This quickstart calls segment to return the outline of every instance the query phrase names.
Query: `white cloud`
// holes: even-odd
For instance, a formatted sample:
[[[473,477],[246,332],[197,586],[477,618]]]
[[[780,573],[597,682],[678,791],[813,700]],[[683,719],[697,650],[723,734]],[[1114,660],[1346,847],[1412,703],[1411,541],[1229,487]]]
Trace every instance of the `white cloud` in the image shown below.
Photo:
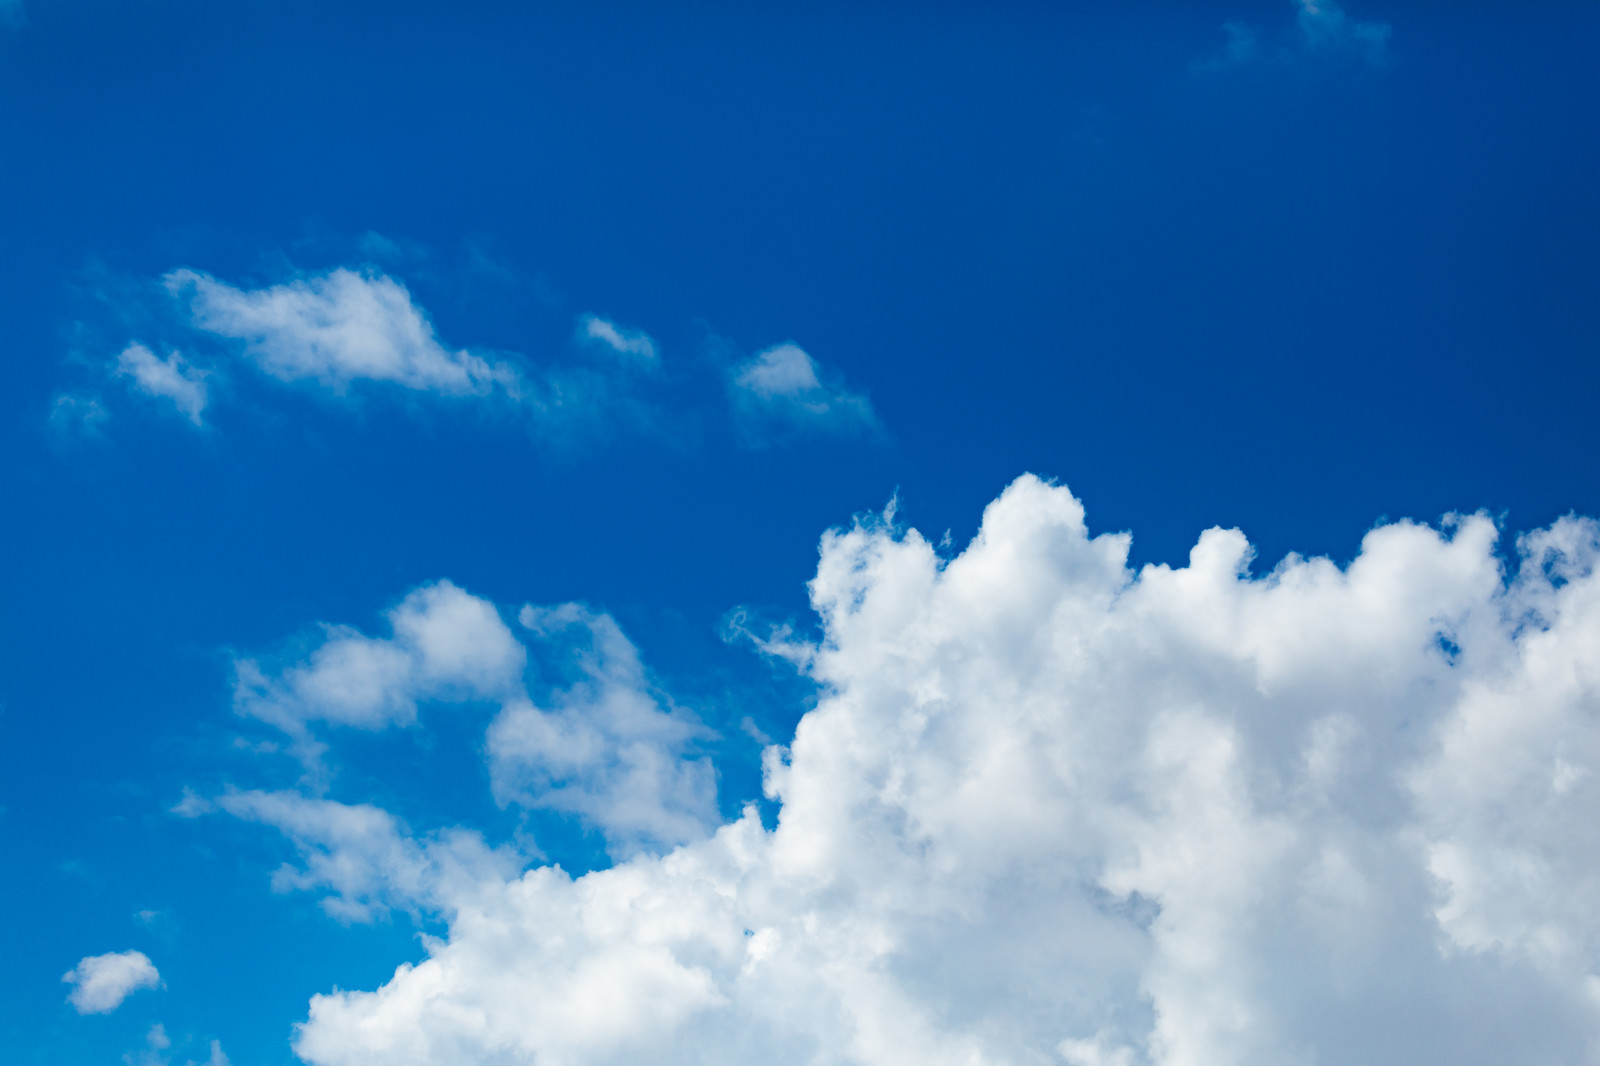
[[[266,372],[284,381],[311,381],[341,393],[356,381],[388,382],[410,389],[457,396],[485,396],[498,387],[516,392],[518,379],[514,369],[463,350],[450,351],[439,343],[432,326],[403,285],[389,276],[340,268],[325,274],[253,290],[238,289],[206,274],[186,269],[172,271],[163,281],[175,297],[187,301],[193,326],[218,336],[243,342],[245,353]]]
[[[520,622],[540,638],[570,650],[583,677],[571,687],[554,693],[545,709],[524,698],[505,707],[488,730],[487,747],[493,789],[498,801],[573,813],[602,833],[613,855],[625,857],[643,850],[680,844],[706,835],[717,820],[715,771],[708,758],[691,756],[692,741],[708,733],[693,717],[663,707],[648,683],[636,649],[611,618],[569,603],[558,608],[523,608]]]
[[[522,866],[522,858],[510,850],[489,848],[478,833],[456,829],[417,842],[396,817],[371,805],[348,805],[287,792],[232,792],[217,798],[216,806],[237,818],[274,827],[288,837],[302,857],[302,867],[284,866],[273,876],[275,890],[329,890],[322,902],[325,911],[344,921],[367,922],[392,908],[416,913],[422,910],[448,910],[483,884],[515,874]]]
[[[1247,573],[1252,549],[1238,531],[1207,530],[1183,567],[1127,567],[1128,536],[1088,534],[1081,505],[1064,489],[1023,477],[986,510],[979,536],[952,560],[920,536],[877,520],[826,535],[811,595],[823,631],[801,661],[822,689],[788,747],[767,749],[766,790],[781,806],[774,830],[750,811],[709,838],[574,879],[550,866],[462,890],[445,935],[375,992],[337,991],[314,998],[295,1050],[316,1066],[539,1063],[1053,1063],[1077,1066],[1585,1062],[1600,1035],[1600,850],[1592,831],[1594,767],[1600,763],[1600,525],[1571,518],[1521,541],[1522,566],[1508,583],[1494,552],[1497,529],[1483,516],[1374,528],[1349,567],[1291,556],[1264,577]]]
[[[132,993],[142,989],[158,987],[160,980],[159,974],[149,958],[138,950],[84,957],[72,970],[62,976],[62,981],[73,986],[67,998],[79,1014],[106,1013],[113,1011]]]
[[[325,626],[323,641],[303,660],[273,674],[254,659],[236,660],[235,708],[241,713],[265,721],[301,738],[308,722],[321,721],[371,730],[415,722],[418,700],[495,700],[519,691],[526,654],[490,602],[468,594],[446,580],[416,589],[387,615],[393,637],[372,638],[346,626]]]
[[[815,360],[796,344],[785,343],[764,350],[731,370],[730,389],[735,412],[748,429],[759,430],[761,424],[781,423],[799,427],[838,432],[876,432],[880,426],[868,399],[836,382],[825,381]]]
[[[712,735],[692,714],[670,705],[649,681],[636,650],[610,616],[572,604],[521,609],[520,625],[561,668],[578,674],[571,686],[552,688],[536,704],[522,681],[529,654],[489,602],[442,581],[417,588],[387,614],[393,637],[371,637],[345,626],[323,626],[323,639],[307,655],[274,671],[254,659],[236,660],[235,709],[287,732],[315,785],[325,784],[321,761],[327,745],[311,729],[317,722],[372,730],[415,724],[420,700],[485,701],[500,704],[485,741],[494,795],[498,803],[564,812],[600,832],[613,856],[666,848],[706,835],[717,821],[716,776],[710,761],[692,751],[695,741]],[[288,887],[333,886],[341,915],[355,918],[369,910],[377,890],[356,888],[324,871],[343,862],[370,869],[379,851],[397,849],[398,829],[381,827],[387,815],[373,808],[290,804],[289,794],[241,793],[210,800],[187,789],[172,813],[193,818],[219,807],[237,816],[277,826],[308,854],[308,875],[279,878]],[[372,885],[394,882],[398,859],[369,874]],[[401,887],[401,897],[420,898],[412,888]]]
[[[130,379],[134,387],[147,395],[170,401],[176,410],[197,426],[202,425],[202,414],[207,404],[206,372],[188,365],[176,350],[163,361],[142,344],[130,343],[119,356],[116,365],[117,374]]]
[[[578,318],[579,338],[588,343],[602,345],[620,354],[633,356],[652,362],[658,357],[654,340],[645,331],[623,328],[608,320],[592,314],[584,314]]]

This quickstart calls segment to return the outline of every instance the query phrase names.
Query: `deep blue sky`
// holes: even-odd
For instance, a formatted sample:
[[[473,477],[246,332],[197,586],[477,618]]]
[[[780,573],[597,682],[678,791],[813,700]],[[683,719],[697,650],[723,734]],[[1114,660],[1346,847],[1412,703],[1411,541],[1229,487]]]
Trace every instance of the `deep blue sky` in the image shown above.
[[[1305,39],[1289,0],[1173,4],[762,6],[27,2],[25,20],[0,32],[0,495],[8,573],[0,630],[0,898],[13,918],[0,1002],[0,1044],[16,1062],[115,1061],[159,1015],[171,1032],[219,1037],[236,1064],[288,1062],[287,1033],[313,991],[373,984],[417,951],[407,919],[348,929],[266,883],[283,853],[259,828],[168,816],[184,788],[260,783],[265,774],[230,749],[229,662],[331,621],[379,632],[381,612],[419,583],[442,576],[504,605],[582,600],[615,613],[659,677],[728,737],[719,758],[725,808],[757,792],[741,715],[781,732],[803,711],[804,688],[718,636],[724,614],[740,605],[801,623],[820,532],[899,495],[903,521],[961,544],[1003,484],[1024,470],[1063,480],[1085,501],[1093,529],[1132,529],[1135,560],[1181,562],[1202,528],[1241,526],[1269,565],[1290,550],[1348,558],[1376,519],[1489,509],[1512,531],[1600,508],[1600,450],[1594,443],[1600,270],[1598,6],[1350,3],[1348,17],[1389,26],[1383,49]],[[199,430],[115,391],[104,368],[130,340],[187,346],[160,305],[156,278],[186,266],[251,289],[340,266],[377,269],[405,282],[448,348],[517,353],[536,363],[570,349],[575,315],[591,311],[650,334],[676,376],[652,386],[670,425],[548,441],[510,416],[370,392],[345,401],[238,373]],[[790,339],[871,401],[883,433],[748,436],[730,419],[720,378],[727,363]],[[393,737],[352,756],[342,799],[385,801],[420,826],[501,817],[476,790],[475,724],[452,719],[428,743]],[[83,955],[136,945],[159,961],[169,990],[105,1019],[73,1015],[57,977]],[[100,390],[112,414],[95,435],[51,428],[54,396]],[[1255,28],[1257,55],[1228,60],[1228,23]]]

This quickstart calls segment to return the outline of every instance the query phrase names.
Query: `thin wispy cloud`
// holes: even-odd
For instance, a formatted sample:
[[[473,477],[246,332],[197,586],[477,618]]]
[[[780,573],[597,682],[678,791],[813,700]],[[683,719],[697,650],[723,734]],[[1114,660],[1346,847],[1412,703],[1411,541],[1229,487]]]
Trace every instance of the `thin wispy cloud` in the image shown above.
[[[1295,16],[1293,32],[1272,31],[1244,21],[1229,21],[1222,26],[1227,41],[1220,52],[1196,64],[1197,69],[1214,70],[1259,63],[1298,63],[1322,57],[1347,56],[1375,67],[1387,64],[1391,27],[1387,22],[1353,18],[1337,0],[1292,0]]]
[[[624,328],[609,320],[593,314],[583,314],[578,321],[578,335],[580,340],[586,343],[599,345],[620,354],[632,356],[649,361],[657,360],[657,350],[654,340],[642,330]]]
[[[760,442],[775,434],[798,431],[834,434],[881,433],[881,426],[867,396],[846,387],[836,374],[826,371],[800,346],[787,342],[764,350],[732,368],[729,378],[729,390],[734,413],[748,440]]]

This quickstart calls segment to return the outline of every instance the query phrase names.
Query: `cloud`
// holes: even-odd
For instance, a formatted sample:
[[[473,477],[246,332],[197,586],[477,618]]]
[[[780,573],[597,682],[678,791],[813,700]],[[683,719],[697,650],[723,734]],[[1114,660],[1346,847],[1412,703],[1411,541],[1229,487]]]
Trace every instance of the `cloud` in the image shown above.
[[[487,732],[487,749],[493,791],[498,802],[570,812],[601,832],[614,856],[623,857],[704,837],[717,821],[715,770],[708,758],[690,755],[694,741],[709,734],[692,716],[665,708],[652,692],[637,651],[612,618],[569,603],[555,608],[524,608],[519,619],[525,628],[568,649],[583,676],[570,687],[553,692],[546,709],[524,699],[504,707]]]
[[[1260,28],[1244,22],[1228,21],[1223,27],[1228,42],[1221,52],[1195,65],[1200,69],[1218,69],[1258,62],[1295,63],[1318,55],[1345,54],[1375,66],[1383,66],[1387,61],[1391,26],[1384,22],[1360,20],[1350,17],[1337,0],[1292,0],[1296,15],[1296,33],[1291,41],[1279,44],[1269,41]]]
[[[419,700],[492,700],[519,691],[526,654],[490,602],[468,594],[447,580],[416,588],[386,616],[393,636],[375,639],[346,626],[323,626],[323,639],[304,660],[273,673],[254,658],[235,661],[235,708],[242,714],[265,721],[295,736],[305,736],[308,723],[322,722],[371,730],[414,723]]]
[[[48,421],[52,431],[63,438],[95,438],[102,435],[104,425],[109,418],[109,413],[101,397],[95,394],[62,392],[53,397]]]
[[[654,340],[644,331],[623,328],[608,320],[592,314],[584,314],[578,318],[579,339],[587,343],[603,346],[620,354],[634,356],[647,361],[657,360],[657,350]]]
[[[243,352],[265,372],[286,382],[311,381],[340,393],[359,381],[382,382],[448,396],[484,396],[499,388],[516,393],[518,376],[512,367],[462,350],[450,351],[438,342],[432,326],[403,285],[386,275],[339,268],[328,273],[254,290],[239,289],[189,268],[172,271],[162,280],[171,294],[187,304],[192,326],[216,336],[243,343]]]
[[[131,380],[132,386],[147,395],[170,401],[176,410],[197,426],[202,425],[202,414],[207,404],[206,371],[190,367],[178,352],[174,351],[163,361],[141,344],[131,343],[123,350],[116,361],[116,373]]]
[[[1206,530],[1182,567],[1128,567],[1128,534],[1090,534],[1081,504],[1064,488],[1024,476],[987,507],[978,536],[956,557],[880,518],[826,534],[810,592],[821,630],[804,653],[781,641],[820,687],[788,746],[767,748],[764,787],[779,809],[772,829],[751,810],[710,837],[574,878],[552,865],[476,884],[449,913],[447,932],[378,989],[315,996],[294,1046],[313,1065],[545,1063],[1068,1063],[1074,1066],[1250,1066],[1286,1063],[1584,1061],[1600,1034],[1600,842],[1591,831],[1600,740],[1600,524],[1571,517],[1520,540],[1514,574],[1502,571],[1494,522],[1482,515],[1375,527],[1349,566],[1294,556],[1255,576],[1250,544],[1238,530]]]
[[[18,28],[26,24],[27,18],[23,0],[0,0],[0,28]]]
[[[159,973],[148,957],[138,950],[84,957],[72,970],[62,976],[62,981],[74,986],[67,999],[80,1014],[109,1013],[113,1011],[132,993],[142,989],[158,987],[160,980]]]
[[[796,344],[786,343],[766,349],[733,368],[730,378],[730,390],[735,414],[750,432],[760,432],[776,424],[796,428],[842,433],[877,432],[881,428],[868,399],[836,382],[825,382],[816,361]]]
[[[674,706],[651,683],[635,649],[611,617],[575,604],[521,609],[520,624],[552,667],[550,674],[576,673],[571,685],[547,687],[536,703],[523,681],[529,651],[502,621],[494,605],[444,580],[415,589],[387,614],[393,637],[370,637],[346,626],[323,626],[321,642],[274,670],[249,657],[235,661],[235,710],[280,729],[290,737],[314,787],[326,786],[325,743],[312,727],[330,725],[375,730],[416,724],[420,701],[491,702],[500,705],[485,740],[494,798],[501,804],[566,813],[601,834],[613,856],[667,848],[706,835],[717,821],[715,770],[708,759],[694,753],[695,742],[713,735],[692,714]],[[283,886],[333,886],[340,915],[351,919],[369,911],[378,895],[320,871],[345,863],[364,869],[370,885],[395,882],[400,860],[373,862],[398,848],[398,829],[377,809],[289,803],[288,794],[239,793],[211,800],[188,790],[173,812],[191,818],[219,807],[233,815],[281,828],[310,857],[306,876],[280,876]],[[412,887],[400,887],[399,898],[422,899]]]
[[[329,890],[321,904],[328,913],[345,922],[367,922],[393,908],[407,911],[446,910],[469,896],[478,885],[515,874],[523,865],[522,857],[507,849],[490,849],[476,832],[452,829],[417,842],[396,817],[371,805],[348,805],[289,792],[247,792],[225,793],[215,805],[234,817],[276,828],[287,836],[300,854],[303,866],[282,866],[272,878],[276,891]]]

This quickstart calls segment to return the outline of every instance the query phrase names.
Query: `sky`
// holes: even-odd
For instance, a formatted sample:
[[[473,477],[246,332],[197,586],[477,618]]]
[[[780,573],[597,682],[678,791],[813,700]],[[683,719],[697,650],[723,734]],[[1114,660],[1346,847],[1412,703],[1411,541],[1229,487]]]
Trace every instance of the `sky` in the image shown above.
[[[1592,818],[1600,777],[1600,450],[1594,446],[1600,284],[1600,6],[1253,0],[1178,3],[544,4],[0,0],[0,541],[9,565],[0,617],[0,1040],[6,1062],[185,1066],[693,1063],[1171,1066],[1600,1060],[1600,854]]]

